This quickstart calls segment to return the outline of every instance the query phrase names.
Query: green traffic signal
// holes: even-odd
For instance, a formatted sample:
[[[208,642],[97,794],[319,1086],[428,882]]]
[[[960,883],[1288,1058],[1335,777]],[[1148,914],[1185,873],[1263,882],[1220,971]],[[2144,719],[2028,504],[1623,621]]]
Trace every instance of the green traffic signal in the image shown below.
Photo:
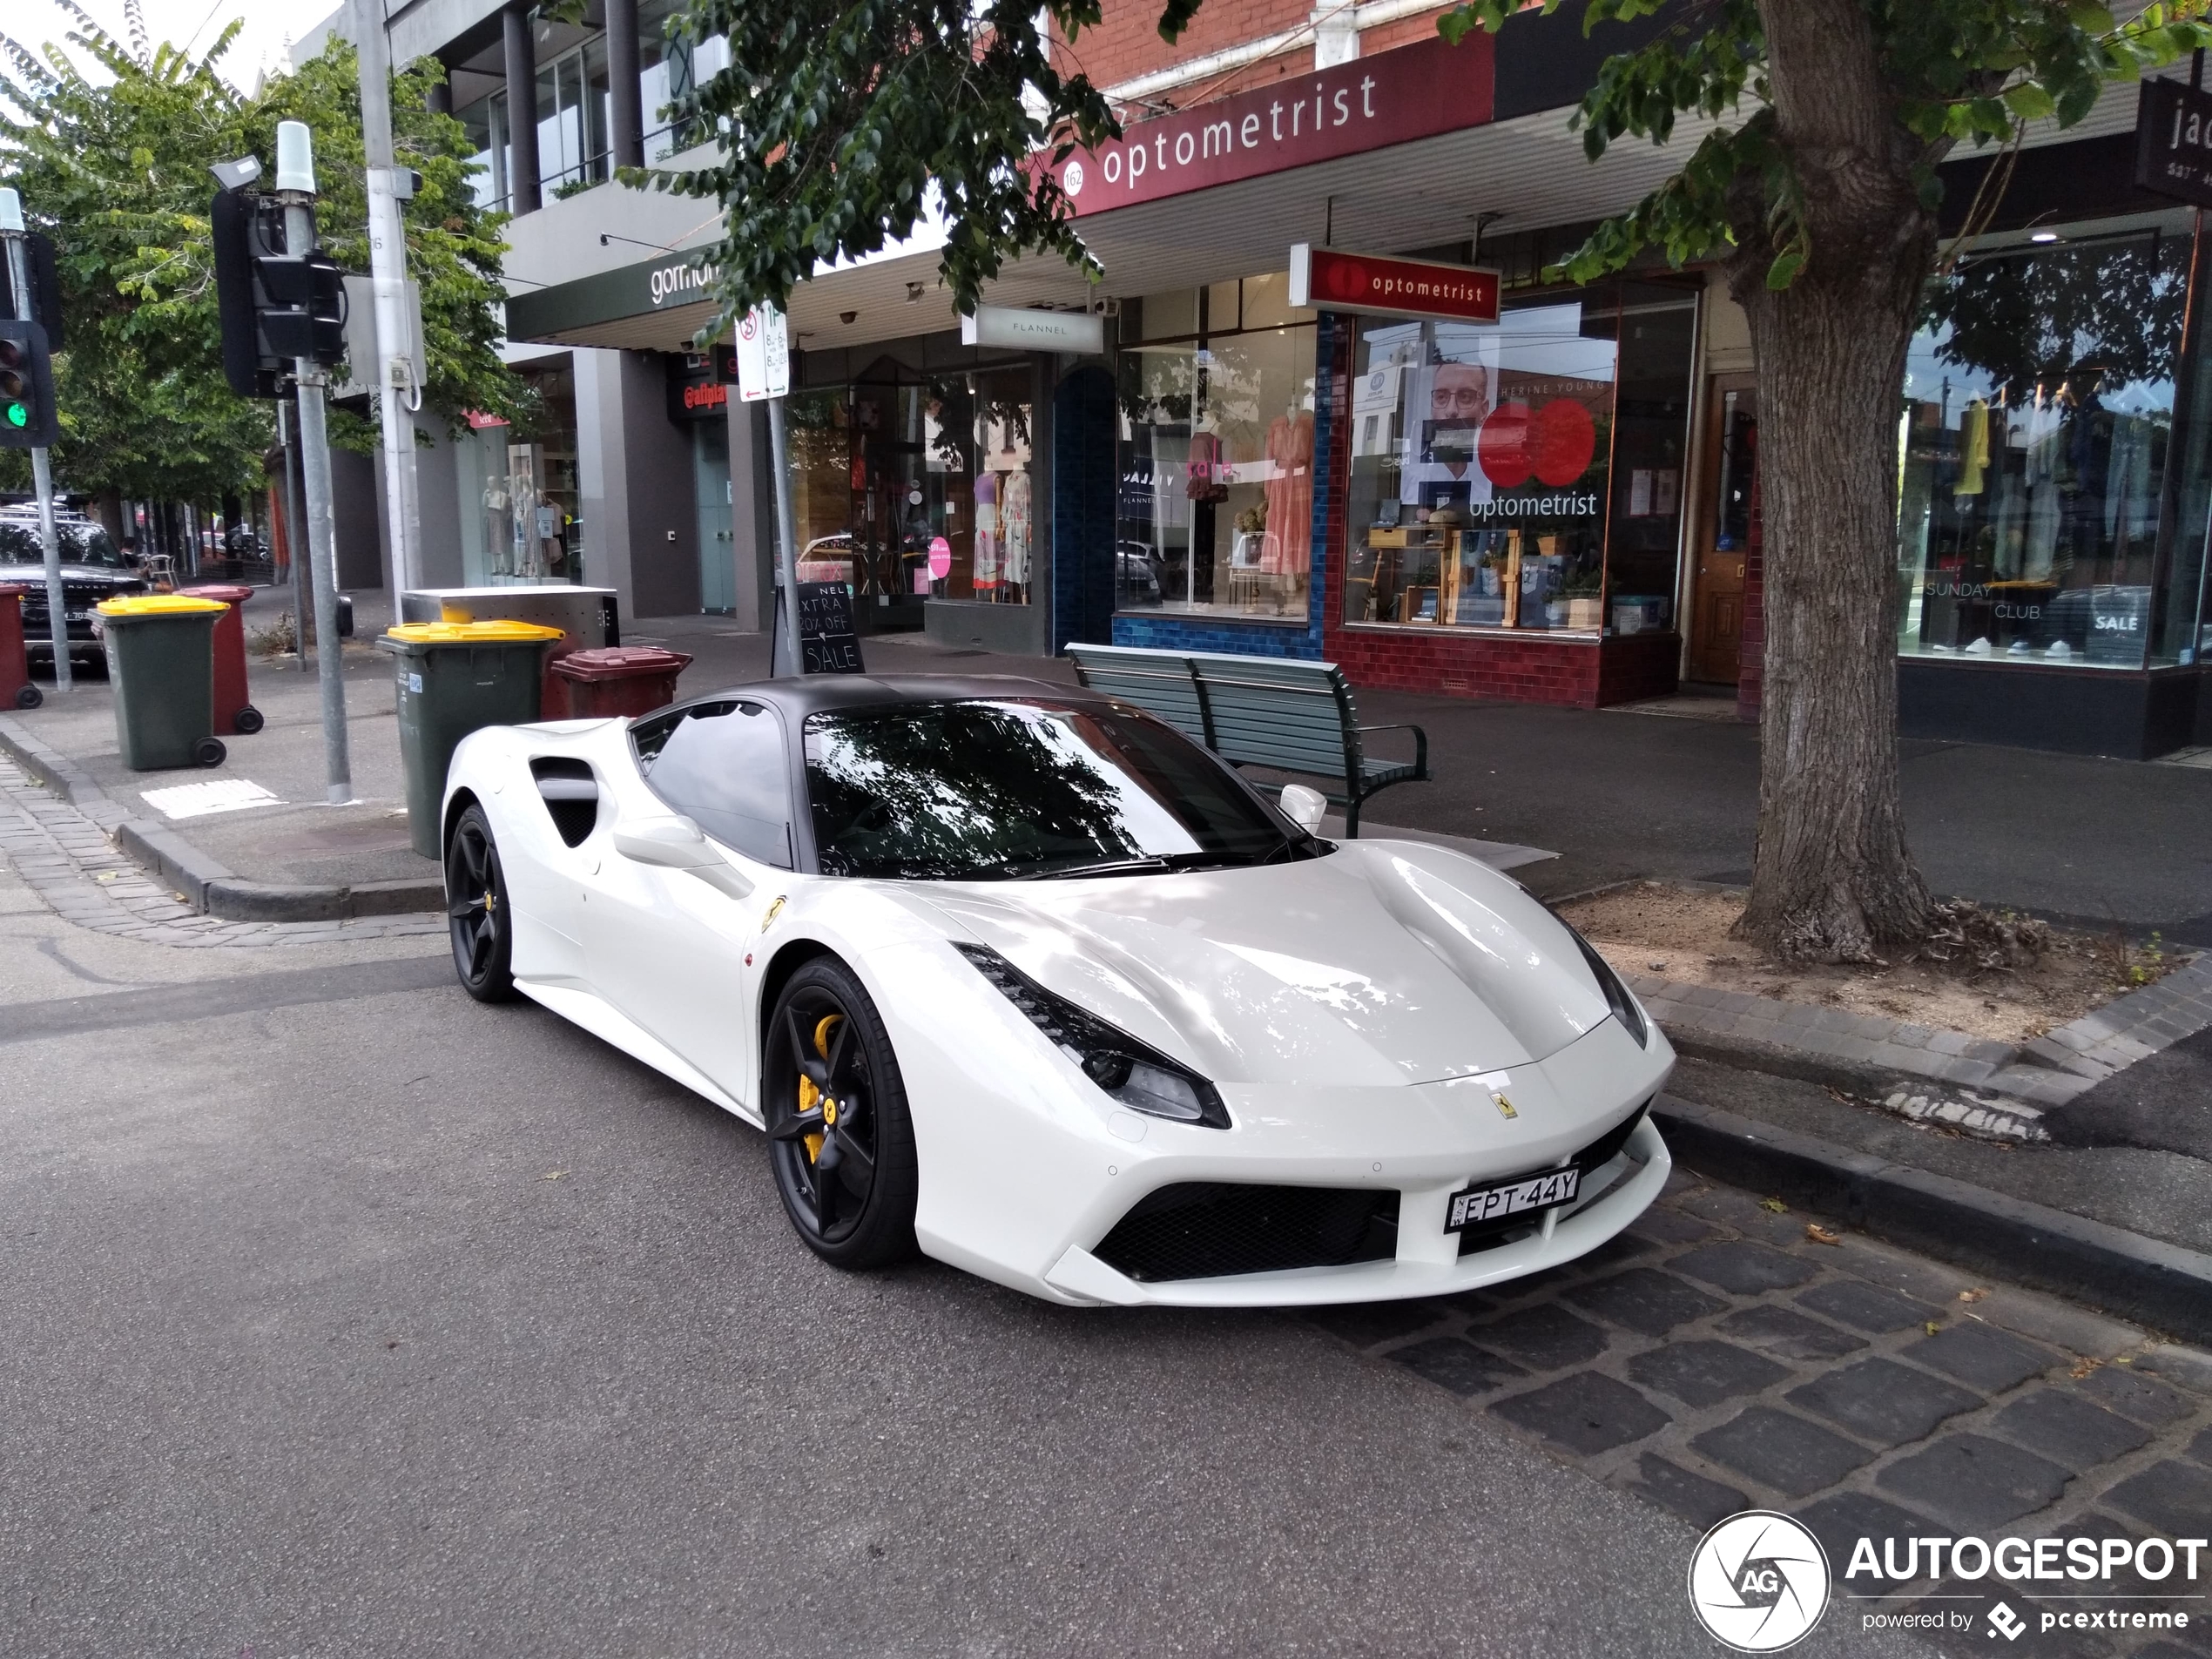
[[[28,426],[30,414],[28,407],[20,402],[10,402],[4,408],[4,418],[10,426],[20,429]]]

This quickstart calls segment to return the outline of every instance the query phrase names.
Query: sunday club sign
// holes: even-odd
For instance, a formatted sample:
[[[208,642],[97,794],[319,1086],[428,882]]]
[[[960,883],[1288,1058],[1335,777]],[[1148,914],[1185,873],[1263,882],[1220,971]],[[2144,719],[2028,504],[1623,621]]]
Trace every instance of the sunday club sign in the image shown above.
[[[1128,127],[1123,138],[1070,156],[1052,170],[1076,214],[1096,213],[1487,124],[1494,118],[1494,38],[1475,30],[1457,47],[1436,37],[1312,73],[1291,78]]]

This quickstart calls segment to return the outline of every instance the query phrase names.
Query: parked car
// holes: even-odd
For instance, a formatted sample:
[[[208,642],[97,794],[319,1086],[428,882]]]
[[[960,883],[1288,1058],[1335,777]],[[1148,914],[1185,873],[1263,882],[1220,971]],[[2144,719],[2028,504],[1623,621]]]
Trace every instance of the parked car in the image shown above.
[[[145,581],[99,523],[78,514],[55,516],[64,578],[66,634],[71,662],[101,660],[104,651],[92,626],[94,606],[108,597],[145,590]],[[23,620],[27,651],[33,662],[52,662],[52,642],[39,521],[35,508],[19,507],[0,509],[0,583],[21,584],[30,590],[23,601]]]

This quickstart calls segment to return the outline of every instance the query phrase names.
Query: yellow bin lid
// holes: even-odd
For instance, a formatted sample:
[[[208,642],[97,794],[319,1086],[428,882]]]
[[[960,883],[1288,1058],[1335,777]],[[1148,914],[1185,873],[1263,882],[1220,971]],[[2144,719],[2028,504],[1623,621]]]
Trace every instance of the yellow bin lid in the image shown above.
[[[176,594],[148,594],[122,596],[100,602],[95,609],[105,617],[137,617],[222,612],[230,607],[224,602]]]
[[[428,644],[479,644],[557,640],[563,637],[563,630],[511,620],[488,620],[474,622],[410,623],[395,624],[388,630],[388,637],[405,643]]]

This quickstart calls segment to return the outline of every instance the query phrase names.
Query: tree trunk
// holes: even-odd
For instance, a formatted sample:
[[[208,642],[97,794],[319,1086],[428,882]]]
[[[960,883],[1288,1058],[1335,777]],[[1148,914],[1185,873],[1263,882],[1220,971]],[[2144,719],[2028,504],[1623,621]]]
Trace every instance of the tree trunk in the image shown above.
[[[1935,219],[1918,200],[1910,171],[1921,151],[1892,121],[1865,9],[1829,0],[1760,0],[1768,35],[1777,138],[1803,184],[1811,258],[1785,289],[1766,286],[1776,248],[1750,187],[1727,276],[1749,317],[1759,374],[1765,623],[1760,796],[1753,884],[1738,933],[1787,960],[1861,961],[1917,941],[1924,933],[1930,897],[1907,850],[1899,803],[1896,677],[1896,442],[1905,360],[1935,245]]]

